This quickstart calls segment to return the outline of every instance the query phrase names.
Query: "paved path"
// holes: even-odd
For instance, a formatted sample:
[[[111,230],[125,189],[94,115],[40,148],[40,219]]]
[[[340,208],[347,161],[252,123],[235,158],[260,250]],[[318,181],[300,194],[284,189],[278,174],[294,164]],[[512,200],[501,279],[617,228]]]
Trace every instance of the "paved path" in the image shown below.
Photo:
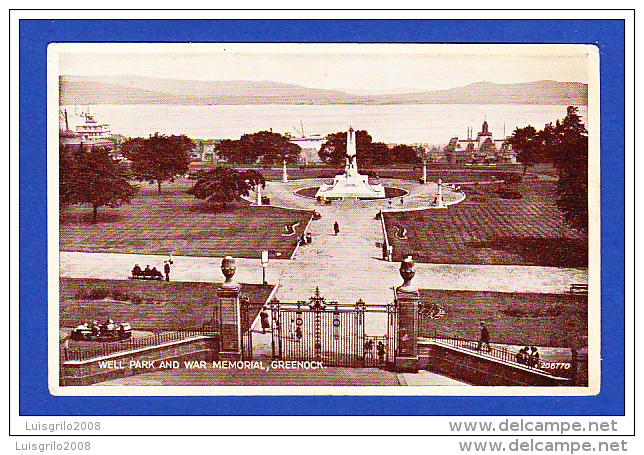
[[[158,371],[116,379],[95,384],[95,386],[163,386],[169,385],[178,386],[309,386],[447,386],[467,386],[468,384],[443,376],[426,371],[422,371],[416,374],[405,373],[398,374],[375,368],[343,368],[329,367],[323,370],[221,370],[187,370],[183,369]],[[270,361],[266,361],[265,365],[270,365]]]

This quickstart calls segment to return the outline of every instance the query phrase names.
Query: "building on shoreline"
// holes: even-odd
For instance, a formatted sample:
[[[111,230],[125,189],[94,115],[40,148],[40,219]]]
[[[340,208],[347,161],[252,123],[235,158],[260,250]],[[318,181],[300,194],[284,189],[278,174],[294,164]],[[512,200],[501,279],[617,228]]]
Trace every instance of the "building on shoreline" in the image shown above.
[[[460,139],[457,137],[453,137],[444,149],[445,154],[445,158],[448,162],[464,164],[516,164],[516,155],[508,141],[507,137],[500,139],[494,139],[492,134],[489,130],[487,121],[483,121],[481,131],[477,133],[476,139],[472,138],[473,132],[473,128],[468,128],[467,139]]]
[[[195,146],[190,153],[191,161],[203,161],[210,162],[217,161],[216,147],[221,143],[221,139],[209,139],[205,140],[199,139],[192,139]]]

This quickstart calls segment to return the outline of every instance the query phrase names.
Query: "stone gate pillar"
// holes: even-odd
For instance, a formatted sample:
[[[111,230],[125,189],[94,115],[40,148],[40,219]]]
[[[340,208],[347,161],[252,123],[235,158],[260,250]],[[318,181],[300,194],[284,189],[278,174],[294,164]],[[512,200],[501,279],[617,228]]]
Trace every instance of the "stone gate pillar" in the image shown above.
[[[220,309],[220,336],[221,334],[220,358],[224,360],[241,360],[241,332],[240,301],[239,297],[240,291],[240,286],[233,278],[236,270],[235,259],[230,256],[225,256],[222,261],[221,268],[222,272],[226,279],[217,291],[217,303]]]
[[[396,336],[397,347],[396,352],[395,365],[397,371],[412,372],[417,372],[419,368],[418,345],[417,341],[418,335],[418,315],[419,293],[415,286],[413,286],[411,282],[415,274],[414,263],[411,256],[407,256],[401,263],[400,270],[400,274],[404,281],[402,285],[394,289],[395,299],[398,316],[398,331]]]

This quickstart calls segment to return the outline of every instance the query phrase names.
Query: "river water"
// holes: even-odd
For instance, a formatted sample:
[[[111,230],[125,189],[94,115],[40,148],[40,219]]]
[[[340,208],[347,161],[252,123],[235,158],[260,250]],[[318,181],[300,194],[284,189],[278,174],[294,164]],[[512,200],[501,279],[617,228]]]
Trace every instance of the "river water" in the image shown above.
[[[509,136],[515,128],[531,125],[540,130],[547,123],[564,118],[566,114],[566,105],[527,105],[415,104],[411,105],[222,105],[200,106],[168,105],[114,105],[64,106],[69,114],[71,128],[79,121],[73,114],[88,109],[98,122],[111,124],[112,133],[132,137],[145,137],[156,132],[164,134],[186,134],[189,138],[208,139],[237,139],[243,134],[271,129],[282,134],[288,132],[298,137],[303,125],[305,135],[319,134],[323,135],[346,130],[349,122],[353,122],[356,129],[367,130],[375,142],[444,145],[453,137],[467,138],[467,127],[472,128],[474,138],[481,129],[482,121],[487,120],[490,132],[497,138],[502,138],[504,133]],[[587,124],[587,106],[580,106],[579,113]]]

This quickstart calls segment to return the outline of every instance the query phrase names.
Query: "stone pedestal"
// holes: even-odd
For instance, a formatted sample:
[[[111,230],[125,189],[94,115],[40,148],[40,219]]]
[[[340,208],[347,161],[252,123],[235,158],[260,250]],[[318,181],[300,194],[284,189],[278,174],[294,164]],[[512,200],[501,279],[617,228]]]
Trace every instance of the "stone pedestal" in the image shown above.
[[[257,196],[256,200],[256,204],[259,206],[263,205],[262,204],[262,197],[261,184],[257,184],[256,187],[256,196]]]
[[[414,268],[414,263],[410,256],[402,261],[400,269],[400,273],[404,280],[404,284],[394,289],[394,294],[398,315],[397,349],[395,363],[397,371],[404,372],[418,372],[419,368],[418,345],[418,316],[419,294],[418,290],[410,283],[415,273]]]
[[[227,280],[221,285],[217,291],[217,303],[219,307],[221,343],[219,357],[223,360],[240,360],[242,347],[241,334],[240,299],[239,300],[240,285],[235,282],[233,278],[236,269],[234,259],[227,255],[222,261],[222,270]]]
[[[344,174],[338,175],[334,178],[333,185],[322,184],[316,194],[316,197],[325,198],[361,198],[380,199],[385,198],[385,191],[382,185],[372,185],[369,181],[368,176],[359,174],[356,156],[356,135],[351,123],[347,133],[347,155]]]
[[[436,208],[446,208],[448,207],[444,204],[442,190],[443,183],[442,185],[442,181],[439,177],[438,182],[438,192],[437,199]]]
[[[283,170],[282,179],[282,183],[287,183],[288,181],[288,176],[287,172],[286,161],[283,161]]]

